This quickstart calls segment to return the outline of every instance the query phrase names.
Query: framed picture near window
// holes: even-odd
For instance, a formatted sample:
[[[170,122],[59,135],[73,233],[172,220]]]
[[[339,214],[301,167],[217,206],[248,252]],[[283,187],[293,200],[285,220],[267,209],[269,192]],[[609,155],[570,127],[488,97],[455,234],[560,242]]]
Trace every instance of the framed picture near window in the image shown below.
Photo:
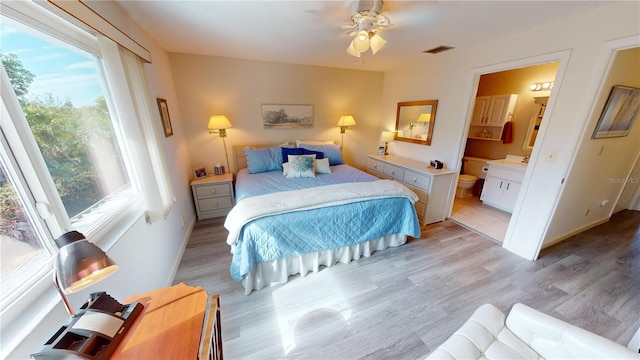
[[[592,136],[593,139],[603,138],[620,137],[627,136],[634,123],[640,115],[640,89],[624,86],[614,86],[611,92]]]
[[[203,167],[199,168],[193,169],[193,172],[195,179],[200,179],[205,177],[208,175],[205,167]]]
[[[157,101],[161,118],[162,123],[165,136],[165,137],[169,137],[173,135],[172,127],[169,114],[167,102],[165,99],[157,98]]]

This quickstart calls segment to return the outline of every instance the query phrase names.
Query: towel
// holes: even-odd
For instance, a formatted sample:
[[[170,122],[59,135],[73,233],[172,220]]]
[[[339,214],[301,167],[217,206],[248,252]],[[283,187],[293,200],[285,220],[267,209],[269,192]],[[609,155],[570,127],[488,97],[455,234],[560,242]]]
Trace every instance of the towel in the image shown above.
[[[503,143],[503,144],[507,144],[512,143],[513,139],[513,128],[512,121],[507,121],[504,126],[501,139]]]

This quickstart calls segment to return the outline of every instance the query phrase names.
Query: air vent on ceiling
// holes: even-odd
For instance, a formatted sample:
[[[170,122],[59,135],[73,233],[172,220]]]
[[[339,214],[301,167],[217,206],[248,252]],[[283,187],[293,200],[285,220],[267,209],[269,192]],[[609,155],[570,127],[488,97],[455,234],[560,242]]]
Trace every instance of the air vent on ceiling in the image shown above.
[[[423,51],[423,53],[426,53],[435,54],[449,50],[454,49],[454,47],[441,45],[441,46],[436,47],[428,50]]]

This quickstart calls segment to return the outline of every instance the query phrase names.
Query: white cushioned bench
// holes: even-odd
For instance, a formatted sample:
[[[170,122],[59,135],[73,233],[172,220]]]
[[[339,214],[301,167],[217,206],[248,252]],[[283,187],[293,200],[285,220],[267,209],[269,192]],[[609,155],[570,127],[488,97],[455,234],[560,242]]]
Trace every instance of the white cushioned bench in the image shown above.
[[[640,354],[620,344],[518,303],[513,306],[508,316],[491,304],[484,304],[476,310],[468,321],[447,340],[426,358],[429,359],[640,359]]]

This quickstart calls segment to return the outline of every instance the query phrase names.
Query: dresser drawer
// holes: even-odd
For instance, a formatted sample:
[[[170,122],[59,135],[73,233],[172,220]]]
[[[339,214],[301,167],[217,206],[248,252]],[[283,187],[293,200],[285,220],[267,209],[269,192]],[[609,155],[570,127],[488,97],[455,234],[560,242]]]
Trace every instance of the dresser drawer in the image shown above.
[[[221,197],[217,198],[199,199],[198,202],[198,206],[200,211],[206,211],[224,209],[231,208],[233,205],[232,201],[230,197]]]
[[[373,159],[369,158],[367,162],[367,165],[368,169],[374,170],[374,171],[382,173],[384,172],[384,163],[380,161]]]
[[[426,207],[425,203],[419,201],[414,204],[418,217],[421,223],[424,221],[424,215],[425,207]]]
[[[403,181],[404,173],[405,170],[403,168],[395,166],[388,164],[384,164],[384,174],[398,180]]]
[[[423,189],[429,189],[430,181],[430,177],[409,170],[405,170],[403,180],[405,183],[419,187]]]
[[[427,202],[427,196],[428,198],[427,191],[424,189],[423,189],[410,185],[412,184],[407,184],[405,183],[404,185],[415,193],[418,197],[418,201],[425,203]]]
[[[219,197],[230,196],[231,192],[231,188],[229,184],[213,184],[209,185],[200,185],[195,188],[196,195],[197,199],[202,199],[214,197]]]

